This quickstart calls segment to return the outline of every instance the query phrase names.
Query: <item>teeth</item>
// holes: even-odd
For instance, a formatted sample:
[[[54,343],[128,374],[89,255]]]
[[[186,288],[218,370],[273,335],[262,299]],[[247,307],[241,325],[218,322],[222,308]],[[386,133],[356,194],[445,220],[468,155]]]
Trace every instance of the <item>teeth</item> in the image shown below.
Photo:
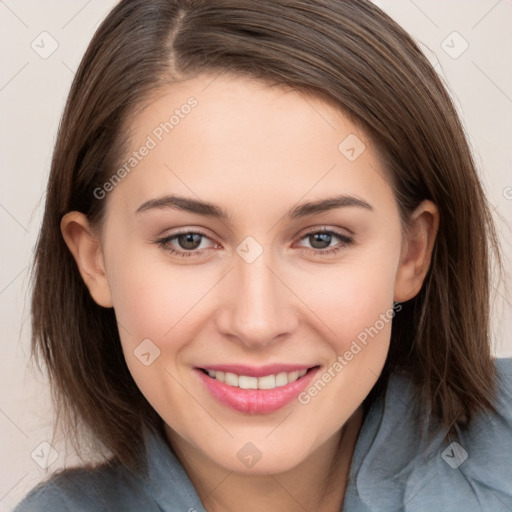
[[[238,386],[242,389],[258,389],[258,378],[254,377],[243,376],[239,376],[238,379]]]
[[[272,389],[276,387],[276,376],[274,375],[270,375],[258,378],[258,388],[261,389]]]
[[[298,379],[299,375],[299,372],[297,371],[293,371],[288,374],[288,381],[291,382],[292,382]]]
[[[208,376],[233,387],[238,387],[242,389],[273,389],[277,387],[281,387],[293,382],[307,373],[307,369],[299,371],[283,372],[276,374],[259,377],[260,378],[241,375],[240,376],[233,373],[211,370],[207,370]]]
[[[225,383],[230,386],[237,387],[239,383],[239,379],[237,375],[232,373],[226,372],[225,375]],[[217,378],[215,374],[213,378]]]
[[[276,386],[280,387],[281,386],[288,384],[288,374],[285,372],[283,372],[276,375]]]

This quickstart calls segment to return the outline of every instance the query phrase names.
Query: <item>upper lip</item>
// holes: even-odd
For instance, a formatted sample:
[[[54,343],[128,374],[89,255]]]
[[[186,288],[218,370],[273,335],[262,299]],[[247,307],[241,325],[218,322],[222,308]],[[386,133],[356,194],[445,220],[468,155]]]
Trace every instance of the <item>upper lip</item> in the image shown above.
[[[197,367],[204,370],[222,371],[223,372],[253,377],[261,377],[285,372],[287,373],[312,368],[318,365],[290,364],[281,364],[277,363],[275,364],[267,365],[258,367],[239,364],[235,365],[227,365],[223,364],[215,365],[208,365]]]

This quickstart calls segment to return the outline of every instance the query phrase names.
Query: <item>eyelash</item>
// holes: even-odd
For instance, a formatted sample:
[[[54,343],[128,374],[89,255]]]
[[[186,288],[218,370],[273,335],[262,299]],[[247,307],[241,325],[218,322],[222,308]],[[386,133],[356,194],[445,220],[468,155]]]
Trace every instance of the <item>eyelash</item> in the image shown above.
[[[311,254],[324,256],[336,254],[344,248],[352,244],[353,244],[353,239],[339,232],[322,228],[322,229],[309,232],[299,239],[302,240],[318,233],[333,235],[338,238],[341,242],[339,245],[329,249],[317,250],[308,248],[304,248]],[[169,243],[180,236],[190,234],[200,235],[205,238],[210,239],[206,234],[199,231],[183,231],[154,241],[154,243],[166,251],[170,254],[174,254],[180,257],[200,256],[204,252],[211,249],[207,249],[200,251],[195,250],[191,251],[183,251],[169,248]]]

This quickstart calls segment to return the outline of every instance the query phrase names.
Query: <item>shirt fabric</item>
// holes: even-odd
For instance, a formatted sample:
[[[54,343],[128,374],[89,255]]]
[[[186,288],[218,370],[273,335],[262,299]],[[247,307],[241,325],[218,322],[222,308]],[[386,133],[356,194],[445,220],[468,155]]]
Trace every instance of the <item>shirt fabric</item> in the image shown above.
[[[354,450],[342,512],[429,512],[433,511],[454,512],[512,512],[512,359],[495,359],[498,381],[497,414],[481,413],[467,430],[462,431],[456,442],[444,440],[445,432],[441,431],[428,443],[421,441],[417,404],[413,400],[413,385],[403,372],[395,373],[390,378],[385,395],[373,403],[362,425]],[[144,433],[148,470],[147,474],[135,475],[118,465],[104,465],[92,471],[81,468],[68,469],[33,489],[16,508],[14,512],[101,512],[105,511],[140,512],[206,512],[193,485],[183,467],[164,439],[148,428]]]

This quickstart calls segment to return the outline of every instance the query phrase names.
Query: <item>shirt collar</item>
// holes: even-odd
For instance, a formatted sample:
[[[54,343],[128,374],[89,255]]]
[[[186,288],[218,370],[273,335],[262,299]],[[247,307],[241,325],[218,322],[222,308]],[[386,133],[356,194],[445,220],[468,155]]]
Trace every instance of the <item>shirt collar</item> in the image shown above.
[[[172,512],[178,510],[193,512],[206,512],[192,483],[181,463],[170,447],[158,432],[152,428],[146,427],[144,434],[147,462],[147,483],[154,498],[163,512]]]

